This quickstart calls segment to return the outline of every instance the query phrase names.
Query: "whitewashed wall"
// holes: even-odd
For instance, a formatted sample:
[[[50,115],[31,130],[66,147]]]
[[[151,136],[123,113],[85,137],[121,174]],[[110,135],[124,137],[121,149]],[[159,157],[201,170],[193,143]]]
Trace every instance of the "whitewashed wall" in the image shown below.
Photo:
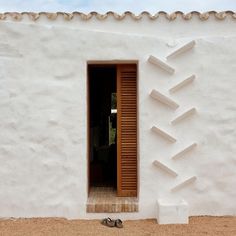
[[[88,60],[139,60],[139,196],[140,212],[130,214],[118,214],[122,219],[151,218],[156,217],[156,198],[174,199],[183,198],[190,204],[190,215],[236,215],[236,190],[235,186],[236,172],[236,78],[236,33],[235,20],[229,19],[221,21],[214,19],[203,21],[193,19],[189,21],[177,20],[170,22],[163,18],[153,21],[148,20],[134,21],[130,19],[119,21],[108,19],[104,21],[92,20],[84,22],[74,20],[67,22],[59,19],[55,21],[40,18],[36,23],[25,19],[20,22],[2,21],[0,25],[0,217],[47,217],[55,216],[71,218],[101,218],[107,214],[86,214],[87,186],[87,143],[86,64]],[[177,71],[170,75],[146,61],[150,54],[162,58],[183,44],[192,40],[197,41],[194,49],[168,61]],[[172,110],[149,96],[151,89],[155,89],[176,101],[181,106],[176,110]],[[178,140],[173,145],[149,130],[154,124],[172,135]],[[195,81],[177,92],[169,94],[168,89],[193,74],[197,75]],[[170,121],[187,109],[193,107],[197,108],[197,113],[175,125],[171,125]],[[176,179],[151,164],[155,160],[160,161],[176,171],[179,175]],[[194,141],[198,146],[187,154],[177,160],[171,160],[171,156]],[[170,189],[191,176],[196,176],[197,180],[173,194]]]

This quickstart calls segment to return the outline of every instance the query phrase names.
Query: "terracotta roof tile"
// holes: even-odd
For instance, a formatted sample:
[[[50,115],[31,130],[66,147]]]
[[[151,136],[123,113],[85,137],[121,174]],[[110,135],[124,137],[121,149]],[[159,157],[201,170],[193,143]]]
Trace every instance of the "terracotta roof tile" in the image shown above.
[[[33,12],[10,12],[0,13],[0,20],[10,19],[18,21],[22,20],[23,16],[26,15],[32,20],[35,21],[43,15],[47,17],[48,19],[52,20],[56,20],[59,15],[63,16],[65,20],[71,20],[76,17],[78,17],[82,20],[88,20],[92,18],[96,18],[99,20],[104,20],[109,17],[113,17],[117,20],[122,20],[126,18],[126,17],[130,17],[134,20],[140,20],[145,17],[149,18],[151,20],[155,20],[159,18],[159,17],[163,17],[170,21],[172,21],[177,18],[181,18],[185,20],[189,20],[193,18],[193,17],[197,17],[201,20],[206,20],[213,17],[218,20],[223,20],[227,18],[236,19],[236,12],[232,11],[224,11],[222,12],[210,11],[202,13],[194,11],[188,13],[184,13],[180,11],[177,11],[169,14],[163,11],[160,11],[153,15],[146,11],[144,11],[137,15],[129,11],[123,12],[125,13],[120,14],[110,11],[103,14],[94,11],[87,14],[80,12],[74,12],[70,13],[62,12],[57,12],[53,13],[49,12],[41,12],[37,13]]]

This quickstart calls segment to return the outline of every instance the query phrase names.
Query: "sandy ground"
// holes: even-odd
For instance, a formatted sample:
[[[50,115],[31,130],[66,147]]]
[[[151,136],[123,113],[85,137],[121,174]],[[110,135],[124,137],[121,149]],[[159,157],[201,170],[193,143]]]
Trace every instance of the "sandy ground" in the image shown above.
[[[127,235],[144,236],[156,235],[161,236],[199,236],[203,235],[220,236],[236,236],[236,217],[191,217],[189,225],[158,225],[155,220],[146,220],[124,221],[124,228],[120,229],[116,228],[111,228],[101,225],[99,220],[69,220],[58,218],[44,218],[22,219],[14,219],[0,220],[0,236],[38,236],[75,236],[79,235],[88,236],[92,235],[99,236],[114,236],[118,235],[123,236]]]

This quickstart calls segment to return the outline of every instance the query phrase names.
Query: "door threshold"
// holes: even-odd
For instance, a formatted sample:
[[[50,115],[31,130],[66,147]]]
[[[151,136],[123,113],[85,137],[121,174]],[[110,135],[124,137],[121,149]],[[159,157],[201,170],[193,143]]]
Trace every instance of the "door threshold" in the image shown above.
[[[138,212],[138,198],[136,197],[117,197],[116,191],[117,190],[111,187],[92,187],[91,186],[89,195],[86,206],[87,213],[110,213],[131,212]]]

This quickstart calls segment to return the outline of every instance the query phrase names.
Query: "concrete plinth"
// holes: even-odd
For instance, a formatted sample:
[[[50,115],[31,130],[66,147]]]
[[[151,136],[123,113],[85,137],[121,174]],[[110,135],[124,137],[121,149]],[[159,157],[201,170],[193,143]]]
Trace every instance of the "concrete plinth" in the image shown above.
[[[172,200],[170,201],[162,199],[158,199],[157,202],[157,220],[159,224],[188,224],[188,219],[189,215],[188,210],[188,204],[186,201],[182,200],[175,200],[177,201]]]

